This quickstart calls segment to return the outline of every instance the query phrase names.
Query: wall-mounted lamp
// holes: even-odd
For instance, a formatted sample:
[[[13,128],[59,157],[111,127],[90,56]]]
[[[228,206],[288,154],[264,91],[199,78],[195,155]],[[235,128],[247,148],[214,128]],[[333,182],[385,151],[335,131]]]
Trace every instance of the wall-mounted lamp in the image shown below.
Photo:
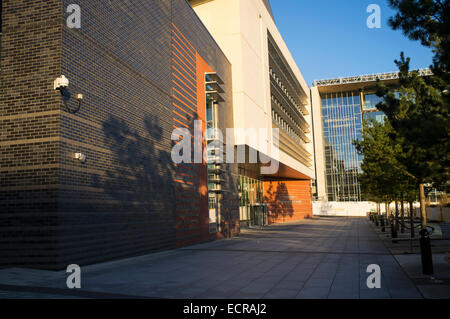
[[[75,153],[74,155],[74,159],[75,159],[81,162],[81,163],[85,163],[86,161],[86,155],[81,153]]]
[[[66,108],[69,113],[76,113],[80,110],[83,97],[83,95],[81,94],[77,94],[76,99],[78,102],[78,106],[74,109],[69,107],[67,102],[71,99],[71,95],[68,89],[69,84],[69,80],[63,75],[61,75],[61,76],[55,79],[54,82],[54,88],[55,90],[59,90],[63,99],[64,104]]]

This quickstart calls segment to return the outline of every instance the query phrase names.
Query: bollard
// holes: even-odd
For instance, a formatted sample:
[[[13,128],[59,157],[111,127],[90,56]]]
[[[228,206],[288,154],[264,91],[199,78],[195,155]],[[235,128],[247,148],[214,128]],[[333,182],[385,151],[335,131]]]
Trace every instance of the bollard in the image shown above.
[[[420,248],[421,252],[422,270],[424,275],[432,275],[434,274],[432,257],[431,246],[431,238],[430,240],[428,229],[424,228],[419,231],[420,237]]]
[[[393,219],[393,215],[392,218],[390,222],[391,226],[391,236],[393,239],[398,237],[397,230],[397,224]]]
[[[402,199],[401,204],[401,233],[405,233],[405,215],[404,206],[404,202]]]
[[[411,234],[411,238],[414,238],[415,237],[414,222],[414,216],[413,205],[410,201],[410,224],[411,230],[410,228]]]
[[[381,227],[381,232],[385,232],[385,226],[384,215],[381,215],[381,225],[382,229]]]
[[[375,215],[375,225],[378,227],[379,226],[378,215]]]

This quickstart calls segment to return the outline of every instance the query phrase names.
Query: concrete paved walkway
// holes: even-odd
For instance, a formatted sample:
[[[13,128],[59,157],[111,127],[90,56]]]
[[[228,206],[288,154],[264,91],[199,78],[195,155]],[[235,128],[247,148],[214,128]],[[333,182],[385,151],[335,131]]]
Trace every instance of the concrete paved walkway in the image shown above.
[[[66,273],[19,269],[0,269],[0,298],[55,297],[69,297],[84,298],[138,296],[160,298],[264,298],[422,298],[421,294],[380,239],[366,218],[315,218],[294,223],[270,226],[263,229],[244,230],[239,238],[208,243],[171,251],[96,265],[82,267],[82,288],[76,291],[66,289]],[[380,289],[369,289],[365,283],[369,274],[366,270],[369,264],[379,264],[382,273]]]

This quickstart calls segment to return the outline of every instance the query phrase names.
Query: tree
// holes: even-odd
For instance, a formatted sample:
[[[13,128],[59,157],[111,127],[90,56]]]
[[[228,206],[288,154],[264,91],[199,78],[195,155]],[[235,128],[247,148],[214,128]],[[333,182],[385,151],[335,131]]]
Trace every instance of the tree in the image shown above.
[[[449,17],[450,9],[449,0],[389,0],[390,5],[399,12],[388,21],[393,29],[401,29],[406,36],[413,40],[419,40],[423,45],[433,49],[434,54],[431,76],[421,77],[416,71],[410,72],[409,66],[410,58],[405,58],[403,51],[399,60],[395,61],[399,69],[399,85],[395,87],[387,87],[379,83],[377,95],[385,100],[376,106],[385,113],[394,132],[390,134],[390,138],[400,144],[405,156],[397,156],[398,161],[404,165],[407,172],[419,183],[422,221],[424,227],[426,223],[426,217],[424,184],[430,183],[439,188],[448,187],[449,141],[449,98],[450,34]]]
[[[433,59],[433,65],[432,69],[434,74],[446,77],[448,82],[448,73],[450,65],[450,40],[449,36],[450,24],[450,4],[448,0],[389,0],[389,5],[395,10],[397,10],[397,14],[389,19],[390,26],[395,30],[402,30],[405,36],[412,40],[420,41],[422,45],[433,49],[435,55]]]
[[[409,58],[406,60],[402,52],[400,61],[395,61],[400,70],[398,87],[394,89],[379,84],[377,95],[385,99],[376,106],[385,113],[394,132],[390,133],[390,138],[400,145],[404,153],[396,158],[405,166],[408,173],[417,181],[420,186],[421,208],[423,224],[426,224],[424,183],[433,183],[438,187],[448,181],[448,157],[450,145],[448,140],[450,124],[448,110],[448,103],[444,97],[446,94],[440,85],[441,81],[434,76],[426,77],[420,77],[417,72],[409,72]]]
[[[363,130],[363,139],[354,141],[354,144],[359,154],[363,156],[363,160],[361,165],[362,173],[360,177],[361,186],[364,193],[368,195],[369,199],[378,203],[396,201],[402,200],[406,198],[410,198],[412,190],[416,188],[415,179],[406,169],[404,165],[398,158],[405,155],[400,144],[394,138],[395,132],[388,121],[381,123],[374,120],[364,121]]]

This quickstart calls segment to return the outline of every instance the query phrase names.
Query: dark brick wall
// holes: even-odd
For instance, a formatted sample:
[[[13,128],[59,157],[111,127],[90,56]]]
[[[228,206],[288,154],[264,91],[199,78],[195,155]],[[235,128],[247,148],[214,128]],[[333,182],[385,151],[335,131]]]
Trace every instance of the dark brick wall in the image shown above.
[[[170,2],[162,1],[104,2],[100,1],[78,1],[82,11],[82,29],[63,28],[62,39],[62,71],[71,81],[71,92],[84,94],[83,106],[80,112],[74,115],[63,113],[61,120],[59,213],[59,248],[61,265],[72,263],[83,264],[175,247],[172,170],[170,165],[171,133],[172,128],[167,115],[171,105],[170,42]],[[87,155],[87,160],[85,164],[73,161],[73,155],[76,151]],[[62,1],[66,7],[72,1]]]
[[[60,270],[72,262],[81,265],[177,247],[176,208],[184,198],[176,192],[174,167],[170,157],[172,142],[170,138],[173,128],[172,23],[178,27],[195,49],[225,82],[225,102],[221,103],[221,128],[232,127],[231,66],[185,0],[156,0],[117,2],[78,0],[82,13],[81,29],[68,29],[65,24],[65,7],[74,1],[3,1],[3,22],[0,127],[0,213],[1,263]],[[237,233],[239,222],[236,166],[228,165],[222,203],[226,236]],[[64,111],[59,93],[53,90],[53,80],[62,73],[70,80],[69,90],[73,96],[81,92],[84,97],[81,110],[74,115]],[[197,231],[182,239],[186,244],[215,238]],[[192,189],[181,190],[200,200],[197,179]],[[73,154],[79,151],[88,157],[85,163],[74,161]],[[191,217],[199,218],[200,205],[191,205]],[[73,98],[68,105],[76,106]]]
[[[32,265],[39,267],[56,263],[57,258],[55,229],[57,221],[57,200],[60,102],[59,97],[53,89],[53,80],[60,74],[61,64],[61,55],[62,9],[61,2],[57,0],[14,1],[4,0],[2,4],[2,21],[0,93],[0,264],[9,263],[13,264]]]

